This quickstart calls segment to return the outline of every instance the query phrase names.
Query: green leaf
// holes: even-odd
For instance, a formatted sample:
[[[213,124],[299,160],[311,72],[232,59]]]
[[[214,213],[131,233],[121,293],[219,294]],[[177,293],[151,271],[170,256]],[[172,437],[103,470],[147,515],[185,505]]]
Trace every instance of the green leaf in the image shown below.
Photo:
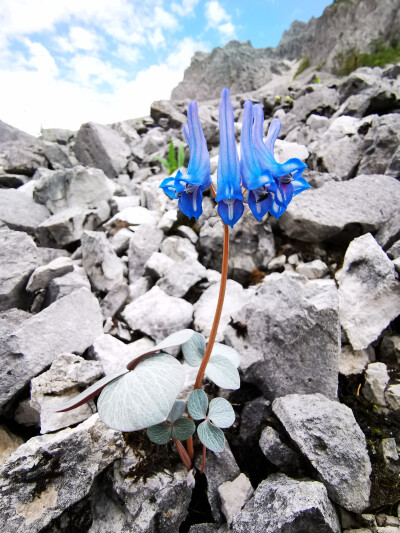
[[[213,355],[210,359],[205,372],[206,376],[219,387],[230,390],[236,390],[240,388],[240,377],[237,368],[228,359],[221,355]]]
[[[235,419],[235,413],[230,403],[226,399],[222,398],[214,398],[210,403],[208,417],[215,425],[221,428],[228,428],[234,423]]]
[[[177,168],[177,163],[175,155],[175,149],[172,139],[169,146],[168,158],[170,170],[170,173],[173,173],[178,167]]]
[[[202,444],[212,451],[217,453],[223,451],[225,446],[225,437],[221,429],[220,429],[207,420],[203,422],[199,425],[197,429],[197,433]]]
[[[203,357],[205,352],[206,346],[206,341],[204,335],[199,333],[195,332],[193,336],[186,342],[182,345],[182,349],[185,360],[189,365],[195,367],[200,366]]]
[[[173,423],[181,417],[185,411],[186,407],[186,403],[185,402],[181,400],[176,400],[167,418],[169,422]]]
[[[122,431],[134,431],[150,427],[164,421],[170,412],[183,385],[185,377],[184,367],[172,356],[163,353],[150,356],[138,364],[134,370],[129,372],[105,387],[100,395],[97,406],[100,418],[111,428]]]
[[[188,410],[193,419],[197,420],[201,420],[206,418],[207,414],[208,404],[208,398],[206,393],[201,389],[197,389],[191,392],[188,402]]]
[[[162,341],[155,346],[154,350],[160,350],[169,348],[174,346],[181,345],[187,342],[194,335],[198,335],[191,329],[185,329],[174,333],[170,335]]]
[[[158,156],[154,156],[154,158],[158,161],[169,170],[169,165],[168,161],[164,158]]]
[[[150,440],[155,443],[161,445],[167,444],[171,439],[172,427],[168,424],[161,423],[156,425],[152,426],[147,429],[147,435]]]
[[[184,165],[185,155],[185,150],[183,145],[180,145],[178,148],[178,168],[180,168]]]
[[[228,359],[237,369],[240,363],[240,357],[237,351],[233,349],[233,348],[223,344],[217,343],[215,343],[211,354],[211,358],[215,355],[221,355]]]
[[[77,407],[84,404],[92,399],[103,390],[103,388],[114,380],[129,372],[125,368],[125,370],[115,373],[106,376],[92,385],[80,394],[77,396],[69,400],[60,406],[58,408],[56,412],[63,412],[68,411]]]
[[[172,438],[182,441],[187,439],[193,435],[195,431],[196,427],[193,421],[187,418],[181,418],[175,422],[173,426],[172,433]]]

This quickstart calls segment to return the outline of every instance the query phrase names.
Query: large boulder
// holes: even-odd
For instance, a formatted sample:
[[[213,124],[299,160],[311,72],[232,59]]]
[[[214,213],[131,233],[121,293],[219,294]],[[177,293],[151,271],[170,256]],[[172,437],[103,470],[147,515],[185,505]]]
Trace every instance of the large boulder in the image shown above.
[[[32,195],[22,189],[0,189],[0,219],[10,228],[19,231],[24,231],[33,235],[38,225],[47,219],[50,215],[50,211],[44,206],[37,203],[33,200]]]
[[[232,322],[225,328],[224,335],[227,343],[235,348],[241,357],[240,369],[242,370],[244,381],[256,384],[268,399],[273,399],[293,392],[304,393],[322,392],[332,399],[336,398],[338,382],[338,362],[340,350],[340,332],[338,299],[336,286],[332,280],[308,280],[294,274],[285,273],[268,275],[247,303],[238,311],[232,314]]]

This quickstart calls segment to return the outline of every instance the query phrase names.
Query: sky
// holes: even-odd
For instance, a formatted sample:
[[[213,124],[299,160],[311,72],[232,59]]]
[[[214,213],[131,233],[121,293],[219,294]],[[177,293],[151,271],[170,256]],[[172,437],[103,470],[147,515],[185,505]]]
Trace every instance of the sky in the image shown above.
[[[37,136],[42,128],[58,127],[76,130],[83,123],[89,121],[108,123],[149,115],[152,101],[169,98],[171,91],[183,78],[184,71],[196,51],[210,51],[217,46],[223,46],[231,40],[250,41],[254,47],[260,48],[277,45],[283,33],[295,19],[307,22],[312,16],[319,17],[331,0],[176,0],[0,0],[0,120]]]

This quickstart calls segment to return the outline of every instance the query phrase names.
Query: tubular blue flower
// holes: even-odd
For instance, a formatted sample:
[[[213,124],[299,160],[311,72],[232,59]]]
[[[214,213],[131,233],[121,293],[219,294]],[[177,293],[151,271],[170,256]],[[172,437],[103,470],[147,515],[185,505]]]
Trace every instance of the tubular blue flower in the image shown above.
[[[279,133],[281,126],[279,119],[273,119],[269,128],[267,136],[266,143],[263,142],[263,128],[264,114],[262,106],[256,103],[253,107],[253,139],[255,152],[262,171],[269,170],[276,183],[277,187],[276,193],[273,202],[269,208],[269,212],[277,219],[284,213],[293,197],[310,187],[307,181],[302,176],[303,170],[308,167],[302,161],[297,158],[292,158],[282,164],[278,163],[274,157],[274,145]]]
[[[184,126],[184,134],[189,146],[190,152],[190,158],[188,167],[184,176],[179,169],[174,177],[169,177],[163,180],[160,186],[169,197],[174,199],[178,199],[178,207],[184,214],[190,218],[194,217],[197,220],[202,213],[202,202],[203,192],[211,185],[210,162],[206,141],[204,136],[198,114],[197,102],[193,101],[189,104],[187,114],[189,124]]]
[[[268,211],[273,203],[277,187],[270,171],[267,168],[262,171],[254,150],[252,137],[253,111],[253,103],[249,100],[244,103],[244,110],[243,123],[241,133],[241,159],[240,163],[243,186],[249,191],[248,198],[248,204],[253,214],[259,222]]]
[[[243,203],[243,196],[241,188],[239,159],[237,153],[235,140],[233,107],[229,99],[229,89],[225,87],[222,91],[219,107],[220,150],[217,172],[218,192],[215,200],[218,204],[218,212],[224,223],[232,227],[239,220],[243,213],[244,208]]]

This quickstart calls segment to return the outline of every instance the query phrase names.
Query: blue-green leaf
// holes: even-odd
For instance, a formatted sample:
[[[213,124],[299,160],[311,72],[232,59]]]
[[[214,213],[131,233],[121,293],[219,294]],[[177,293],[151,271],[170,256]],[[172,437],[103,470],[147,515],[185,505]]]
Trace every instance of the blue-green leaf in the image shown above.
[[[240,363],[240,357],[237,351],[233,349],[233,348],[223,344],[219,343],[215,343],[213,349],[212,348],[211,358],[217,355],[221,355],[228,359],[237,369]]]
[[[234,423],[235,419],[235,413],[230,403],[226,399],[222,398],[214,398],[210,403],[208,416],[211,421],[217,426],[221,428],[225,428],[230,427]]]
[[[181,417],[185,411],[186,407],[186,403],[185,402],[181,400],[176,400],[169,414],[168,415],[167,420],[172,423],[181,418]]]
[[[240,388],[240,377],[237,368],[225,356],[219,355],[213,355],[210,359],[205,372],[206,376],[218,386],[225,389],[236,390]]]
[[[197,420],[201,420],[206,418],[208,406],[208,398],[206,393],[201,389],[197,389],[191,392],[188,402],[188,410],[193,419]]]
[[[192,436],[195,431],[195,425],[193,421],[187,418],[181,418],[175,422],[173,426],[172,433],[173,438],[181,441],[185,440]]]
[[[160,350],[168,348],[186,343],[194,335],[198,335],[191,329],[185,329],[174,333],[170,335],[162,341],[155,346],[154,350]]]
[[[171,439],[171,435],[172,429],[170,424],[161,423],[156,425],[152,426],[147,429],[147,435],[150,440],[155,443],[160,445],[167,444]]]
[[[111,428],[122,431],[134,431],[150,427],[166,420],[183,385],[185,376],[184,366],[171,356],[163,353],[150,356],[140,362],[134,370],[129,372],[105,387],[100,395],[97,406],[100,418]]]
[[[214,452],[222,452],[225,446],[225,437],[221,429],[220,429],[207,420],[203,422],[199,425],[197,429],[197,433],[201,442],[209,449]]]
[[[189,365],[195,367],[200,366],[206,347],[206,341],[204,335],[196,332],[190,339],[182,345],[182,349],[185,360]]]

